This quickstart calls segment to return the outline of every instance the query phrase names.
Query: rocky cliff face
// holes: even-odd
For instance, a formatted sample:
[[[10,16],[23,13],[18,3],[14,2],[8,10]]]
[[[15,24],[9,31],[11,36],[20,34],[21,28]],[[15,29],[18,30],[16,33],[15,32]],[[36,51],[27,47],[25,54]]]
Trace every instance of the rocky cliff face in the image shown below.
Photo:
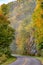
[[[8,4],[10,6],[9,15],[9,19],[11,22],[11,26],[15,28],[16,29],[17,29],[22,21],[27,17],[31,16],[34,11],[34,9],[36,5],[36,4],[35,0],[24,0],[26,1],[22,0],[24,1],[18,2],[19,1],[12,2]],[[31,17],[30,18],[31,20]]]
[[[20,33],[18,30],[20,27],[20,26],[22,23],[24,19],[29,18],[28,20],[30,20],[28,22],[31,22],[32,17],[31,17],[33,13],[36,6],[36,1],[34,0],[21,0],[23,1],[18,1],[12,2],[8,4],[10,7],[9,13],[8,16],[9,14],[9,19],[11,23],[11,26],[16,29],[16,40],[17,42],[17,38]],[[14,48],[14,41],[12,46],[11,44],[11,48],[13,48],[12,50],[14,51],[14,50],[13,46]],[[25,22],[24,21],[24,23],[25,23]],[[29,24],[30,23],[28,23],[28,24]],[[21,44],[20,43],[20,45],[21,45]],[[20,49],[20,48],[19,47],[19,49]]]

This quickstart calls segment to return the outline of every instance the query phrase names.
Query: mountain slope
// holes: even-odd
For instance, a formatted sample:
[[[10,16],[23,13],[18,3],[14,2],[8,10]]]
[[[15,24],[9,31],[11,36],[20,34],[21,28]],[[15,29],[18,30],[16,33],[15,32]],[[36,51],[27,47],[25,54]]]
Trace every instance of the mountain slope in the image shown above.
[[[20,24],[23,20],[31,15],[32,15],[33,11],[34,13],[34,9],[36,5],[36,4],[35,0],[30,0],[26,1],[26,0],[23,2],[17,2],[19,1],[12,2],[8,4],[10,6],[9,15],[9,19],[11,22],[11,26],[13,26],[16,30],[18,28]],[[31,20],[31,17],[30,18]]]
[[[11,26],[16,29],[16,33],[15,33],[16,35],[15,36],[16,36],[16,42],[18,46],[18,48],[17,48],[17,53],[19,53],[19,52],[22,53],[22,51],[23,51],[24,54],[24,51],[22,50],[23,49],[23,46],[22,45],[23,45],[23,43],[21,43],[22,40],[22,38],[20,39],[20,37],[19,36],[21,36],[20,33],[21,33],[21,29],[19,33],[19,27],[20,29],[25,28],[22,26],[22,23],[27,23],[27,22],[23,22],[26,18],[28,19],[28,24],[27,25],[31,22],[31,19],[32,19],[32,15],[36,6],[36,1],[35,0],[26,0],[24,1],[24,0],[22,2],[18,2],[18,1],[12,2],[8,4],[10,6],[9,14],[8,15],[9,16],[9,19],[11,23]],[[14,45],[15,42],[13,42],[13,44],[11,45],[12,50],[14,51],[14,46],[16,46]],[[20,26],[22,26],[22,28],[20,28]],[[24,35],[24,34],[21,34]],[[27,35],[27,33],[26,34]],[[25,33],[25,32],[24,32]],[[29,33],[28,34],[29,34]],[[23,36],[22,36],[23,37]],[[24,37],[25,38],[25,37]],[[19,42],[20,41],[20,42]],[[19,50],[20,49],[20,50]]]

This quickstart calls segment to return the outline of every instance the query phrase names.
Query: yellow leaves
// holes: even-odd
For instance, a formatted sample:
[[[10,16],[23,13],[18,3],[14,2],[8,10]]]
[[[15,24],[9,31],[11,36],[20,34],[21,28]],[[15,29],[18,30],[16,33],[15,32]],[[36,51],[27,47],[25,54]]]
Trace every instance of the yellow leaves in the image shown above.
[[[43,0],[36,0],[38,3],[42,2]]]
[[[34,11],[38,10],[36,9],[41,9],[41,2],[43,2],[43,0],[37,0],[36,3],[36,7]]]
[[[42,25],[38,22],[36,23],[37,27],[40,27]]]
[[[40,5],[37,5],[34,11],[36,11]]]
[[[42,20],[41,16],[43,12],[39,6],[36,10],[35,8],[35,11],[33,15],[33,19],[35,24],[37,27],[41,27],[43,23],[43,18]]]
[[[34,11],[33,15],[32,19],[33,17],[33,25],[34,23],[33,28],[35,28],[35,36],[36,40],[35,38],[36,43],[38,43],[38,44],[42,42],[43,40],[42,41],[43,33],[43,18],[40,16],[43,16],[43,9],[41,7],[41,3],[43,0],[37,0],[37,5]]]

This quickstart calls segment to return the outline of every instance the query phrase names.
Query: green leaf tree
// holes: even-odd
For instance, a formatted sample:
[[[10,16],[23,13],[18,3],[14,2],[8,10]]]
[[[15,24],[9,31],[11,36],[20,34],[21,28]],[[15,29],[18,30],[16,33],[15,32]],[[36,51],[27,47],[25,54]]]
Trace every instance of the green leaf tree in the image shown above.
[[[7,17],[3,16],[5,15],[0,15],[0,54],[5,54],[9,56],[10,54],[10,50],[9,46],[12,42],[12,40],[13,40],[15,36],[15,32],[13,28],[9,26],[10,22],[8,21]]]
[[[9,10],[9,6],[6,4],[2,4],[1,7],[1,9],[4,15],[8,14]]]

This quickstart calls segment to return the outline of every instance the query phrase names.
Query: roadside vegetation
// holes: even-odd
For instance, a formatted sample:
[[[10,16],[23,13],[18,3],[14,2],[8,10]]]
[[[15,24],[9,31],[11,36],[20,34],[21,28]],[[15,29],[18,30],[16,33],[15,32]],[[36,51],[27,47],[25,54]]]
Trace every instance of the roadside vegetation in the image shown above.
[[[0,65],[8,65],[17,60],[16,59],[15,57],[11,57],[9,58],[4,62]]]
[[[15,36],[15,30],[10,26],[10,22],[7,17],[5,13],[6,12],[6,8],[5,11],[1,10],[0,11],[1,11],[0,14],[0,65],[2,64],[9,59],[9,63],[11,58],[13,62],[13,58],[11,56],[11,52],[10,47],[9,47],[12,42],[15,38],[14,34]],[[6,6],[5,4],[4,7]],[[3,15],[3,13],[4,13],[4,14]],[[14,59],[15,59],[15,58],[14,57]]]

